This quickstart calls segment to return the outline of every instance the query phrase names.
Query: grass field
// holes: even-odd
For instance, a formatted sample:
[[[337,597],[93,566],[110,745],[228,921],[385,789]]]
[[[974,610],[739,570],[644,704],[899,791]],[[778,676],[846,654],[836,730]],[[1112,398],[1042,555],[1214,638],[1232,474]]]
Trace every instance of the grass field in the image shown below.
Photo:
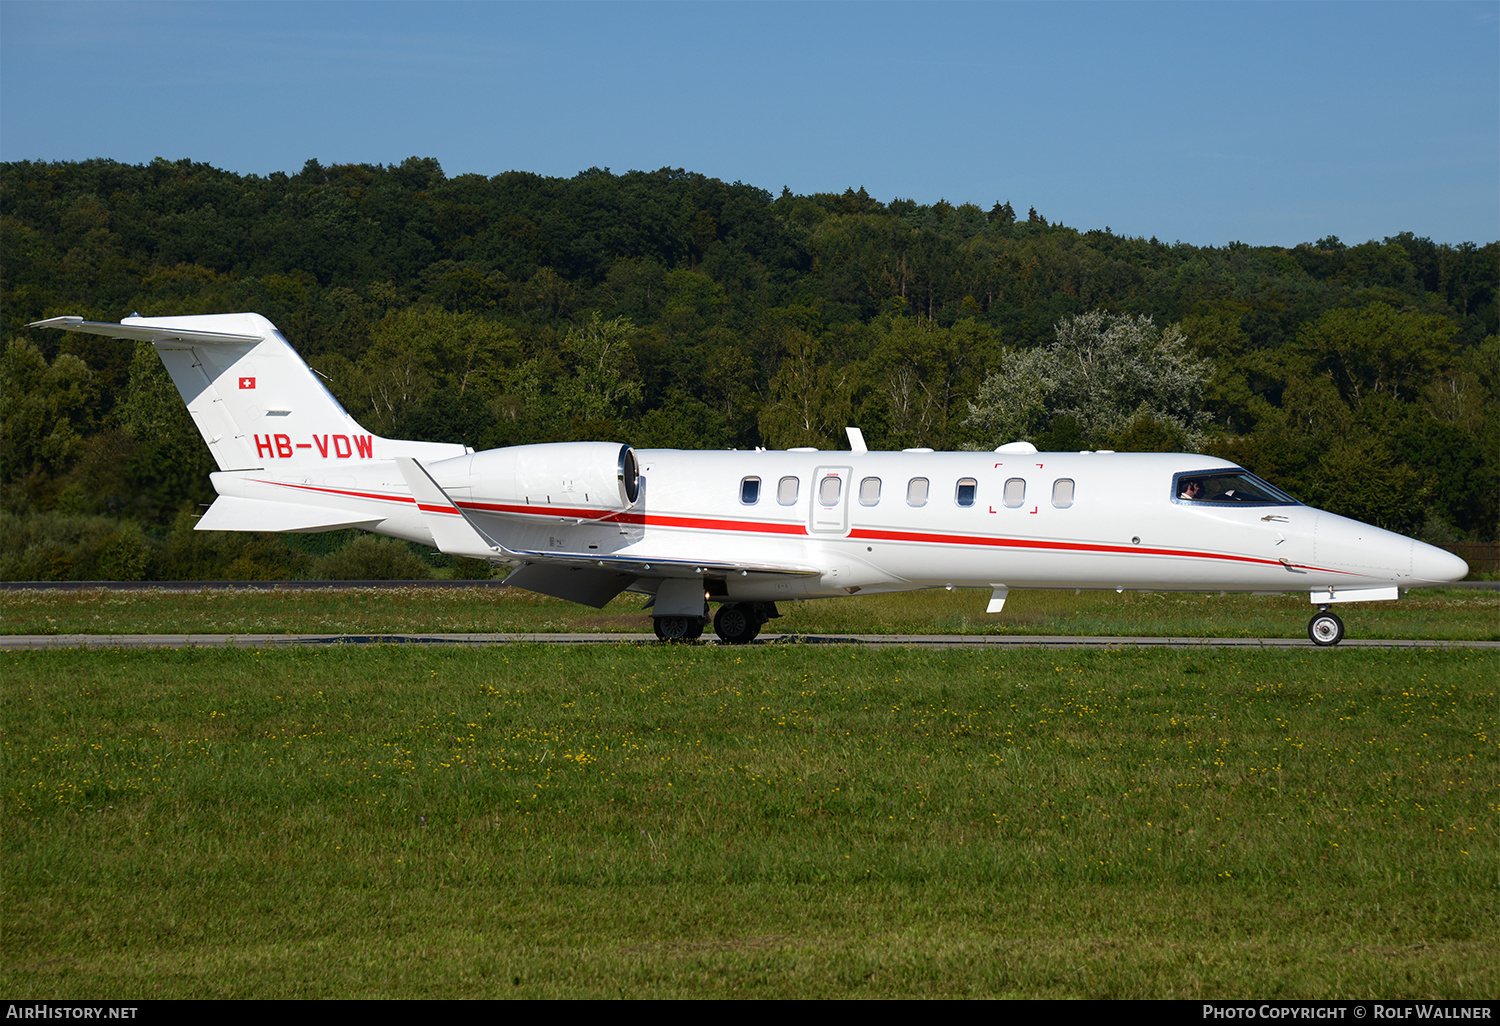
[[[1175,650],[950,652],[761,645],[746,649],[650,646],[74,651],[3,654],[1,988],[20,997],[895,997],[1493,997],[1500,992],[1500,789],[1496,743],[1498,655],[1470,650]]]
[[[588,632],[651,632],[641,596],[620,597],[599,611],[514,589],[350,589],[335,591],[68,592],[50,591],[0,592],[0,634],[479,632],[483,633]],[[781,604],[782,617],[766,626],[770,633],[882,633],[1304,638],[1312,607],[1304,596],[1269,596],[1046,591],[1013,591],[1002,615],[986,615],[987,591],[934,591]],[[1500,591],[1416,590],[1395,601],[1338,606],[1353,638],[1500,640]]]

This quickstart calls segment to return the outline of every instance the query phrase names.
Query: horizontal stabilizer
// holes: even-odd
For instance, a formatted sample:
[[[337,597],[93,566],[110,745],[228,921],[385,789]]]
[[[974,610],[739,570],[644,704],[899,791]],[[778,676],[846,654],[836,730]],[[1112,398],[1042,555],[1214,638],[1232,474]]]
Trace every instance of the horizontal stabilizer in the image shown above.
[[[262,341],[263,336],[235,334],[153,325],[86,321],[77,316],[64,316],[30,323],[28,327],[43,327],[101,335],[111,338],[158,342],[180,341],[192,344],[219,345],[253,345]]]
[[[347,528],[372,528],[382,522],[382,517],[372,517],[345,510],[232,496],[220,496],[199,520],[194,529],[202,530],[285,532],[313,532]]]

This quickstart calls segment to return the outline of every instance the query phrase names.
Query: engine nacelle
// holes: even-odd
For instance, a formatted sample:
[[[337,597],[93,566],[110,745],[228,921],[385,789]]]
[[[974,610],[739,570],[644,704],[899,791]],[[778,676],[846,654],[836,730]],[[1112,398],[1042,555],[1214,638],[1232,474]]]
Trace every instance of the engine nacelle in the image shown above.
[[[484,451],[434,464],[431,468],[437,481],[455,498],[468,498],[476,502],[493,501],[516,505],[553,506],[622,510],[634,505],[639,493],[638,466],[634,451],[627,445],[603,442],[579,442],[524,445]]]

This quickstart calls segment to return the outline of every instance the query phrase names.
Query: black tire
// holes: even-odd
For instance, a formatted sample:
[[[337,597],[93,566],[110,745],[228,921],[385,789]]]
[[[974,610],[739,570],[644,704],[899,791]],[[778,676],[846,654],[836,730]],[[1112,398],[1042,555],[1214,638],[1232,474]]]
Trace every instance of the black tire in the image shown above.
[[[745,605],[730,603],[721,606],[714,618],[715,633],[725,644],[748,644],[758,635],[760,627],[751,607]]]
[[[653,626],[658,639],[664,642],[679,642],[691,640],[697,635],[693,635],[694,619],[684,616],[664,616],[653,618]],[[697,628],[701,635],[701,623]]]
[[[1344,624],[1338,616],[1332,613],[1324,611],[1317,614],[1310,621],[1308,627],[1308,634],[1313,643],[1321,647],[1327,647],[1336,645],[1343,639],[1345,632]]]

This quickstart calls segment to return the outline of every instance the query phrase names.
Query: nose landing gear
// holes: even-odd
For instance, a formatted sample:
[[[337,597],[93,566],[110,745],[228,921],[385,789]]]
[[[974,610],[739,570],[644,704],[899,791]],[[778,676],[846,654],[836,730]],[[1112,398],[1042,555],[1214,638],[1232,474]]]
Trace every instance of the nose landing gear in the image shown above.
[[[1317,646],[1324,647],[1337,645],[1344,638],[1345,630],[1343,622],[1338,616],[1328,611],[1328,606],[1320,606],[1320,611],[1309,621],[1308,632],[1311,641]]]

